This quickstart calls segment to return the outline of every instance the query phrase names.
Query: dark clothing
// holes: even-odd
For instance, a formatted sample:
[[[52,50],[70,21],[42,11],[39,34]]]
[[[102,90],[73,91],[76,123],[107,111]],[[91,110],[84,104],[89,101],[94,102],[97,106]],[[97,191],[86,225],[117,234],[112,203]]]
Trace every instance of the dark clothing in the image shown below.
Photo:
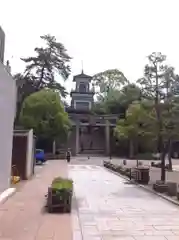
[[[68,163],[69,161],[70,163],[71,158],[71,154],[70,151],[67,151],[66,158]]]

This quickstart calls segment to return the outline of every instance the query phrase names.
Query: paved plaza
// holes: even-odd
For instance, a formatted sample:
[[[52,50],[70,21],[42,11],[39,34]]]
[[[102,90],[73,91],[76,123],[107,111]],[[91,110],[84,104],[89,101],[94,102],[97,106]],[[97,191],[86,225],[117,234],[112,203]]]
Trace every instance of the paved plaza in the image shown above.
[[[76,217],[73,224],[75,240],[116,240],[120,239],[129,240],[179,240],[179,223],[178,219],[179,213],[179,208],[156,196],[134,185],[130,184],[123,179],[109,172],[100,166],[88,165],[69,165],[70,175],[73,178],[75,186],[75,195],[78,207],[78,218]],[[80,239],[80,233],[84,236]]]
[[[101,165],[103,158],[98,158],[88,159],[76,158],[68,165],[64,160],[50,160],[46,166],[36,168],[36,174],[31,180],[21,183],[17,188],[17,193],[0,206],[0,240],[82,240],[179,240],[179,207],[176,206],[134,185],[130,184],[123,179],[103,168]],[[66,177],[69,176],[74,179],[74,190],[72,214],[49,214],[44,211],[45,199],[45,195],[52,179],[59,175]]]
[[[14,196],[8,199],[4,204],[0,205],[0,240],[67,240],[72,240],[72,233],[71,216],[68,214],[49,214],[44,210],[45,202],[45,195],[47,192],[48,187],[51,183],[54,177],[61,175],[63,177],[67,177],[67,165],[65,161],[50,161],[46,166],[36,168],[36,175],[30,180],[23,182],[17,187],[17,191]]]

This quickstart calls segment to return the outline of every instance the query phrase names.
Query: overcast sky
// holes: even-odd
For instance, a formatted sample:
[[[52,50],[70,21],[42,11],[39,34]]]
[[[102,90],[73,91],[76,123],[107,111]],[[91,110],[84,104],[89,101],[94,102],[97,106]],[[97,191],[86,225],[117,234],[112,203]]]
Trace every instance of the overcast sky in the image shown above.
[[[0,0],[0,23],[6,34],[6,59],[9,59],[12,66],[12,71],[15,72],[23,71],[23,65],[19,58],[32,55],[34,47],[40,44],[39,37],[40,35],[49,33],[56,36],[58,40],[64,44],[73,60],[71,64],[72,70],[72,75],[81,72],[81,60],[83,60],[85,73],[93,75],[98,72],[112,68],[119,68],[129,80],[133,81],[142,76],[143,68],[146,61],[146,56],[155,51],[160,51],[167,55],[169,63],[174,66],[179,74],[179,28],[179,0],[87,0]],[[66,83],[67,88],[71,89],[71,81]]]

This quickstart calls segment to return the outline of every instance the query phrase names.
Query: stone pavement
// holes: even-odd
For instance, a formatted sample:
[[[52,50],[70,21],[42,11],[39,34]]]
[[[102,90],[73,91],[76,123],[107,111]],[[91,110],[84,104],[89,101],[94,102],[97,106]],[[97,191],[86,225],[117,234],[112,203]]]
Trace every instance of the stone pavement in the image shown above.
[[[179,166],[179,160],[172,159],[173,167],[173,172],[166,171],[166,181],[170,181],[174,182],[179,183],[179,170],[178,172]],[[145,165],[150,166],[150,183],[148,184],[152,185],[156,180],[160,180],[161,176],[161,169],[159,168],[151,167],[151,163],[153,161],[143,160],[142,159],[143,165]],[[127,167],[135,167],[136,165],[136,160],[127,160]],[[121,159],[115,159],[115,158],[111,160],[114,164],[122,164],[123,160]],[[167,164],[167,161],[166,162]]]
[[[74,240],[137,240],[179,240],[179,223],[178,219],[179,213],[179,208],[160,198],[134,185],[129,184],[123,179],[113,174],[100,166],[90,165],[78,165],[69,165],[70,175],[74,181],[74,187],[78,210],[74,216],[73,220]]]
[[[71,214],[50,214],[46,213],[43,207],[45,204],[45,194],[47,193],[47,189],[51,182],[54,177],[58,176],[67,177],[67,165],[66,161],[61,160],[57,161],[53,160],[45,166],[41,167],[37,167],[36,176],[31,179],[31,180],[21,183],[18,188],[17,193],[13,196],[6,202],[0,206],[0,240],[67,240],[72,240]]]
[[[73,158],[72,159],[71,163],[77,165],[75,164],[82,165],[80,164],[87,165],[95,165],[102,166],[104,160],[109,160],[109,157],[104,156],[98,157],[90,157],[90,159],[88,159],[87,155],[83,155]],[[170,172],[166,171],[166,179],[167,181],[171,181],[179,183],[179,160],[172,159],[173,167],[174,172]],[[156,180],[160,180],[161,172],[162,171],[158,168],[156,168],[150,167],[150,184],[152,185]],[[113,157],[111,160],[113,164],[121,164],[123,163],[123,159]],[[126,159],[127,161],[127,165],[128,167],[132,167],[136,166],[136,160],[132,160]],[[145,160],[139,160],[143,162],[143,165],[147,165],[150,166],[151,161]],[[166,162],[167,164],[167,161]]]
[[[109,160],[109,158],[105,156],[90,156],[89,160],[88,157],[88,155],[82,154],[79,155],[75,157],[72,157],[71,164],[79,165],[83,164],[84,165],[94,165],[103,166],[103,161],[105,160]]]

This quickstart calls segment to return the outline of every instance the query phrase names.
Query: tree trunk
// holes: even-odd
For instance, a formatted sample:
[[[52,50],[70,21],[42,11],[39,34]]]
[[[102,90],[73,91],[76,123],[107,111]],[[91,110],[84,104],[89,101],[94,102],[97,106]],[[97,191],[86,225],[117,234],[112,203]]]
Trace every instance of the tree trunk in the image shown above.
[[[37,85],[38,90],[41,88],[44,76],[44,74],[45,66],[43,66],[41,70],[41,72],[38,84]]]
[[[136,154],[137,156],[139,152],[139,148],[138,139],[136,136],[135,146],[136,144],[135,148],[136,146],[135,150],[136,148]],[[139,161],[137,157],[136,162],[136,166],[138,169],[139,163]]]
[[[168,155],[169,169],[168,170],[172,171],[172,159],[171,155],[172,151],[172,143],[171,139],[169,139],[168,148]]]
[[[170,136],[168,139],[168,156],[169,168],[168,170],[172,171],[172,160],[171,156],[172,152],[172,141]],[[170,84],[171,86],[170,78],[168,82],[167,80],[167,97],[168,109],[168,113],[169,117],[171,115],[170,110],[171,110],[170,106],[171,102],[171,94],[170,96],[171,91],[171,87]],[[170,130],[173,131],[173,129]]]
[[[134,158],[134,144],[133,140],[130,139],[129,142],[129,158],[132,159]]]
[[[136,160],[136,165],[137,169],[139,165],[139,160],[137,158]]]
[[[166,178],[165,163],[165,159],[167,152],[167,145],[165,144],[163,144],[163,147],[161,157],[161,181],[164,182],[165,182]]]
[[[53,153],[55,156],[56,152],[56,141],[54,139],[53,144]]]
[[[157,119],[158,130],[157,134],[158,148],[158,152],[161,153],[161,149],[162,149],[161,160],[161,181],[165,182],[165,158],[167,150],[163,140],[162,134],[161,134],[163,127],[161,113],[160,104],[159,87],[159,83],[158,68],[157,64],[158,63],[154,64],[156,76],[156,85],[155,102],[155,108]]]

